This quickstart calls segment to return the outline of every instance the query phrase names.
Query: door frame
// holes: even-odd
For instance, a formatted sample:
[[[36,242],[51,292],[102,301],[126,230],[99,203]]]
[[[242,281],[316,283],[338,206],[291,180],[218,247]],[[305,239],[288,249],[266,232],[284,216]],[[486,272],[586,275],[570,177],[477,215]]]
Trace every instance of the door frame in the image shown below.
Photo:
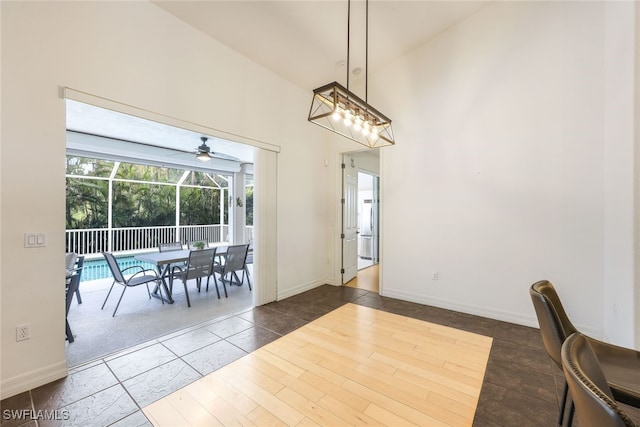
[[[380,222],[379,224],[380,208],[380,177],[379,172],[375,172],[362,168],[358,168],[358,175],[367,175],[371,177],[373,182],[372,190],[371,209],[374,214],[373,217],[374,220],[371,225],[372,229],[372,236],[374,240],[372,243],[372,255],[371,262],[375,265],[379,264],[380,257],[379,250]],[[361,181],[359,176],[358,183],[358,191],[361,192]],[[358,244],[358,253],[360,253],[360,244]],[[359,237],[362,238],[362,229]]]
[[[340,151],[335,153],[335,193],[336,197],[334,221],[332,221],[331,227],[334,237],[334,260],[332,268],[332,283],[337,286],[342,286],[342,237],[341,239],[343,214],[341,199],[343,198],[342,166],[343,156],[363,152],[370,151],[366,149],[361,150]],[[383,296],[383,281],[384,247],[383,243],[384,239],[383,226],[384,222],[383,208],[384,204],[383,165],[384,154],[382,149],[377,149],[379,154],[378,163],[378,171],[359,167],[358,169],[366,173],[379,176],[379,205],[378,218],[379,230],[378,247],[379,289],[379,295]]]
[[[343,285],[357,277],[358,267],[358,241],[359,233],[357,221],[358,209],[358,177],[359,169],[354,158],[348,152],[342,155],[341,165],[342,175],[342,182],[341,203],[342,207],[341,236],[341,278],[340,283]],[[353,264],[346,265],[345,260],[351,257],[344,249],[349,246],[349,240],[354,248],[351,250],[356,252],[351,254],[355,257]],[[355,194],[350,196],[346,188],[349,187],[348,176],[355,176]],[[350,215],[356,218],[348,218],[347,211],[349,208],[351,211]]]

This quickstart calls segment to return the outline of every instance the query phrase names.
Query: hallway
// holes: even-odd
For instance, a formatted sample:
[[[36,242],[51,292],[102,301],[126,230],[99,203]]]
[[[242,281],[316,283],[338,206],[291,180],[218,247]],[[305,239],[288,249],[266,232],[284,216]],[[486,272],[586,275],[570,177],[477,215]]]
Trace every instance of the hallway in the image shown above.
[[[375,265],[358,270],[356,277],[348,282],[344,286],[348,287],[366,290],[372,292],[379,293],[379,264],[373,264]]]

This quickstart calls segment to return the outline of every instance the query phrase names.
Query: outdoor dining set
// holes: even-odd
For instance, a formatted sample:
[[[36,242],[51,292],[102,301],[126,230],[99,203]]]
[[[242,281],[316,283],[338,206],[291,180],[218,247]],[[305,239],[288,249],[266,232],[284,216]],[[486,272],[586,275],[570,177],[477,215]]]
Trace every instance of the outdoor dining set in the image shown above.
[[[188,307],[192,307],[187,286],[189,281],[194,281],[199,293],[204,285],[207,292],[212,277],[218,298],[221,298],[218,282],[222,283],[225,297],[228,297],[226,284],[242,286],[246,277],[249,290],[252,289],[247,265],[252,263],[253,253],[250,244],[227,245],[220,243],[207,244],[201,240],[187,243],[186,249],[181,242],[172,242],[159,244],[157,252],[143,253],[134,256],[137,261],[148,263],[156,266],[155,270],[138,265],[122,268],[113,254],[109,252],[102,252],[113,277],[113,282],[101,307],[104,308],[115,285],[118,284],[124,287],[112,314],[114,318],[127,288],[146,285],[148,296],[160,299],[164,303],[173,304],[173,284],[176,279],[180,280],[183,284]],[[82,301],[79,290],[79,284],[83,266],[84,257],[70,252],[66,256],[66,310],[67,316],[74,293],[79,303]],[[66,335],[69,342],[74,340],[67,320],[66,325]],[[149,284],[155,285],[152,291]],[[206,278],[206,285],[202,282]]]

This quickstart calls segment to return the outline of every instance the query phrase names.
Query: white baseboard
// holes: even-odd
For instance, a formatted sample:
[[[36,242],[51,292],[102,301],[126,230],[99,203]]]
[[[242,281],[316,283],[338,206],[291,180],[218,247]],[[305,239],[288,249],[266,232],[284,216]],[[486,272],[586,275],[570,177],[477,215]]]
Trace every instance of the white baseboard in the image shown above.
[[[67,376],[68,370],[66,360],[28,372],[19,375],[2,381],[0,385],[0,400],[16,395]]]
[[[298,294],[315,288],[321,285],[326,284],[326,280],[322,279],[316,279],[318,280],[311,281],[294,287],[282,292],[278,291],[277,298],[278,301]]]
[[[460,312],[489,318],[510,323],[537,328],[539,327],[538,321],[535,316],[527,315],[522,313],[509,311],[469,304],[461,303],[457,301],[423,296],[402,291],[385,288],[383,296],[417,303]],[[580,325],[575,325],[578,330],[585,334],[594,338],[601,339],[604,331]]]

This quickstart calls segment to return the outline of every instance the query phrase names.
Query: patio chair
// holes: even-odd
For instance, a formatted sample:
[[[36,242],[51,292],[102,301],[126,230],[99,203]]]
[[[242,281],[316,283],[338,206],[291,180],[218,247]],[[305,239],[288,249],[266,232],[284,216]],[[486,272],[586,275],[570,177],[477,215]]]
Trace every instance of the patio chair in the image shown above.
[[[70,258],[73,259],[72,269],[67,268],[66,271],[65,297],[66,303],[65,324],[66,338],[69,343],[74,343],[74,337],[67,319],[74,294],[77,294],[82,272],[84,256],[78,256],[75,253],[73,257],[67,257],[67,267],[69,267]]]
[[[213,273],[213,265],[216,252],[216,248],[210,248],[212,249],[192,250],[189,255],[189,259],[185,267],[176,266],[172,268],[170,276],[170,288],[173,289],[173,280],[176,278],[183,282],[186,297],[189,308],[191,306],[187,284],[187,280],[196,279],[197,287],[199,293],[201,290],[201,284],[202,278],[207,277],[207,286],[206,290],[208,291],[210,277]],[[220,296],[216,281],[216,290],[220,299]]]
[[[178,251],[183,250],[183,246],[181,242],[175,241],[173,242],[162,243],[158,245],[159,252],[165,252]],[[182,267],[186,266],[186,262],[181,262],[179,263],[171,264],[166,268],[169,273],[174,266],[178,266]]]
[[[253,239],[250,239],[249,241],[249,245],[247,253],[246,264],[253,264]],[[248,275],[248,271],[247,269],[247,273]]]
[[[113,254],[106,252],[102,252],[114,278],[113,282],[106,297],[101,309],[103,309],[115,284],[117,283],[123,286],[123,291],[114,310],[112,317],[114,317],[124,294],[127,288],[142,285],[146,285],[147,291],[150,299],[151,299],[151,295],[148,284],[151,282],[155,282],[158,284],[159,277],[155,270],[145,269],[141,266],[132,266],[121,270]],[[135,273],[127,279],[125,277],[123,273],[130,270],[135,270]],[[160,297],[164,305],[164,299],[162,299],[162,287],[158,286]]]
[[[73,271],[77,268],[77,262],[79,257],[77,253],[71,252],[65,254],[65,264],[66,274],[68,277],[72,275]],[[79,289],[79,285],[75,292],[78,304],[82,304],[82,301]],[[70,286],[69,285],[69,279],[67,279],[66,287]]]
[[[226,281],[231,285],[234,284],[241,287],[244,282],[245,272],[247,273],[247,280],[249,289],[252,290],[247,267],[246,262],[249,245],[247,244],[240,245],[234,245],[227,248],[226,256],[224,264],[214,266],[214,271],[219,274],[220,274],[225,292],[225,296],[227,296]],[[242,280],[241,281],[237,274],[238,270],[243,272]],[[224,280],[229,275],[229,280]],[[233,281],[234,276],[236,281]]]
[[[253,248],[253,239],[250,239],[249,241],[246,260],[245,261],[245,267],[243,272],[242,281],[244,282],[245,271],[249,282],[249,286],[250,286],[250,282],[248,278],[249,276],[249,272],[248,265],[252,265],[253,263],[253,257],[254,253]]]
[[[174,242],[160,243],[158,249],[159,247],[159,252],[177,251],[183,249],[183,246],[181,242],[176,241]]]

